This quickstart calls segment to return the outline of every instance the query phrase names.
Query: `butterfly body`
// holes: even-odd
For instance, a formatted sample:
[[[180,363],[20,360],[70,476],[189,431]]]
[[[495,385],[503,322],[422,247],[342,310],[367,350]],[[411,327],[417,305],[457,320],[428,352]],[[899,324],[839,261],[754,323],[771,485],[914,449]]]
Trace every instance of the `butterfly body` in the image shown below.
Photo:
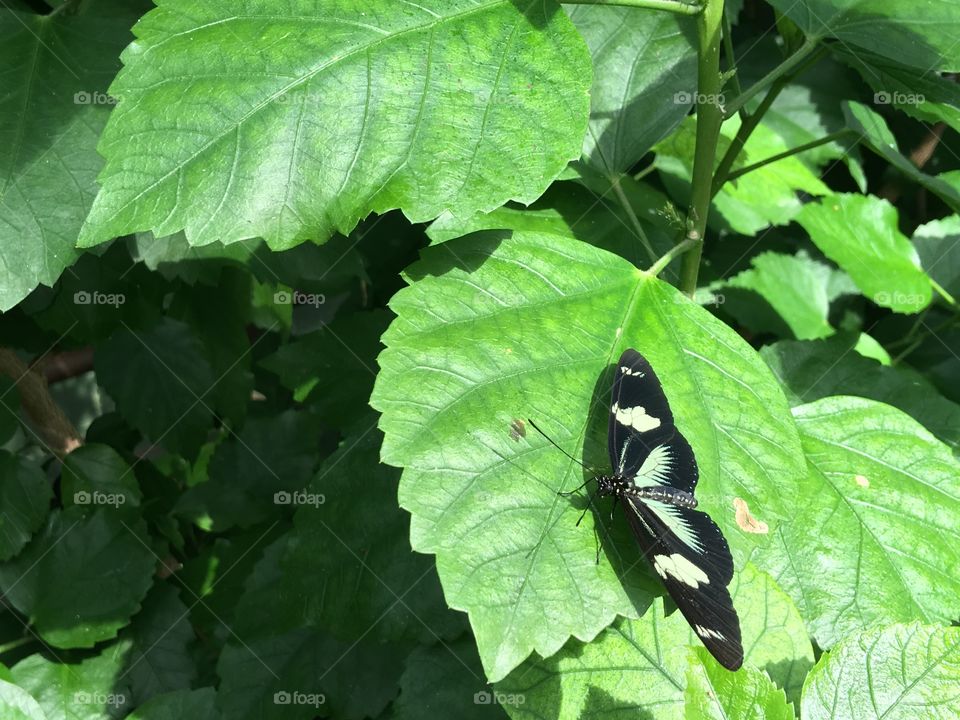
[[[601,497],[608,496],[613,496],[619,499],[653,500],[668,504],[692,509],[697,507],[697,501],[693,494],[674,488],[662,486],[637,486],[632,479],[614,475],[604,475],[593,478],[597,483],[597,495]]]
[[[739,620],[727,587],[733,577],[733,562],[728,545],[720,529],[707,514],[697,509],[694,493],[699,477],[695,455],[690,445],[675,425],[673,415],[661,384],[648,361],[637,350],[629,349],[620,356],[612,389],[608,430],[608,447],[613,473],[596,477],[597,495],[614,497],[624,508],[628,523],[642,551],[700,640],[721,664],[732,671],[739,668],[744,661]]]

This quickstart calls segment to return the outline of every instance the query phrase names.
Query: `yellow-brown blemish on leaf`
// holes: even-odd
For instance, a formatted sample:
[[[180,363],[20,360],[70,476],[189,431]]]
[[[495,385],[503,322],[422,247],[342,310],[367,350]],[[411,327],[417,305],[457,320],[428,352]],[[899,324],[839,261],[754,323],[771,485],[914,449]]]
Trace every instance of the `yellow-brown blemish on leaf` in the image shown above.
[[[510,428],[510,438],[519,443],[520,438],[525,437],[526,433],[525,423],[520,419],[514,419],[511,424]]]
[[[767,523],[756,519],[750,512],[747,502],[737,496],[733,503],[736,514],[736,521],[739,527],[745,532],[759,534],[766,534],[769,530]]]
[[[854,479],[856,483],[860,486],[866,488],[870,486],[869,480],[865,476],[857,474]]]

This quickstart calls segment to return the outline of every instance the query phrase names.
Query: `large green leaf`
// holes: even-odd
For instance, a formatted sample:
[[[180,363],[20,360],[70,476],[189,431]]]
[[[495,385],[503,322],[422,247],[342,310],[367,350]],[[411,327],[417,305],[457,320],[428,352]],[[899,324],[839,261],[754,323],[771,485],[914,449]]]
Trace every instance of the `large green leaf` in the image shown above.
[[[92,646],[97,642],[115,636],[137,610],[150,585],[156,559],[141,536],[145,532],[141,523],[113,508],[99,508],[87,513],[87,508],[75,506],[51,515],[46,527],[15,560],[0,565],[0,586],[9,602],[27,617],[41,638],[55,647],[71,648]]]
[[[658,371],[678,425],[698,454],[701,502],[727,532],[733,548],[752,548],[757,538],[741,532],[735,522],[733,502],[739,496],[769,523],[791,515],[802,460],[795,430],[780,389],[752,349],[726,325],[664,283],[640,271],[622,259],[582,243],[553,236],[518,234],[509,239],[478,235],[430,248],[408,274],[411,285],[396,295],[390,305],[398,316],[387,332],[371,404],[382,412],[383,461],[405,467],[399,492],[401,505],[412,512],[411,539],[415,551],[434,553],[449,605],[469,612],[488,677],[499,680],[533,650],[548,657],[572,635],[589,640],[618,615],[636,616],[651,600],[633,548],[608,547],[609,562],[595,563],[591,526],[575,527],[580,503],[560,499],[555,492],[582,484],[581,470],[533,432],[520,442],[510,439],[510,423],[516,418],[534,417],[558,443],[596,467],[604,468],[610,367],[624,347],[636,346]]]
[[[325,240],[336,231],[346,234],[367,214],[400,207],[415,222],[430,219],[449,209],[463,214],[492,209],[513,198],[528,203],[540,195],[570,160],[578,158],[588,118],[591,65],[586,47],[558,3],[504,0],[425,0],[417,5],[386,0],[316,3],[300,0],[279,8],[268,0],[196,2],[164,0],[136,25],[137,40],[122,56],[125,66],[110,89],[120,99],[98,147],[107,158],[100,189],[79,242],[89,246],[132,231],[150,230],[161,237],[183,229],[193,245],[261,236],[278,249],[309,239]]]
[[[49,720],[41,707],[30,694],[18,686],[0,679],[0,710],[6,720]]]
[[[57,658],[38,653],[28,656],[15,665],[11,670],[14,681],[31,694],[41,707],[49,720],[117,720],[127,714],[132,708],[132,697],[129,685],[122,676],[122,659],[109,651],[75,662],[63,662]]]
[[[130,38],[129,28],[136,18],[136,2],[126,3],[113,0],[97,0],[78,7],[73,11],[46,16],[17,12],[5,3],[0,10],[0,64],[3,68],[4,88],[0,103],[0,145],[4,150],[0,159],[0,312],[12,308],[39,284],[51,285],[77,259],[76,239],[96,193],[96,176],[103,163],[96,151],[97,138],[115,101],[106,94],[107,86],[119,67],[118,55]]]
[[[883,402],[903,410],[956,451],[960,446],[960,405],[943,397],[924,375],[906,366],[885,366],[873,359],[865,357],[856,351],[857,336],[847,334],[816,342],[781,341],[761,349],[760,354],[781,381],[792,404],[799,405],[832,395],[853,395]]]
[[[923,267],[929,276],[954,296],[960,295],[960,216],[954,215],[939,220],[935,220],[920,226],[914,231],[913,240]]]
[[[495,687],[502,693],[524,697],[524,703],[507,708],[513,718],[576,718],[590,716],[634,718],[639,715],[654,720],[682,717],[688,673],[702,663],[699,659],[691,660],[687,647],[704,648],[679,611],[664,616],[663,604],[658,599],[640,620],[619,620],[587,645],[572,639],[560,652],[549,658],[528,660]],[[780,683],[788,682],[791,696],[797,699],[804,677],[813,663],[813,652],[796,607],[769,577],[748,564],[737,574],[732,594],[741,619],[746,668],[763,668]]]
[[[320,432],[320,420],[314,413],[289,409],[282,413],[250,419],[240,432],[234,434],[217,447],[208,467],[209,480],[187,491],[180,499],[178,511],[206,528],[221,531],[237,525],[247,527],[275,517],[291,507],[292,493],[302,493],[309,483],[317,462],[317,442]]]
[[[154,327],[140,333],[128,326],[121,327],[105,342],[96,348],[94,363],[97,379],[114,400],[121,415],[153,442],[182,453],[196,452],[205,438],[204,433],[212,424],[211,398],[207,397],[216,386],[217,380],[204,354],[201,342],[186,324],[169,318],[165,318]]]
[[[481,720],[507,717],[499,705],[514,703],[521,699],[486,688],[482,668],[471,638],[455,642],[417,648],[408,656],[401,682],[401,693],[388,717],[392,720],[428,720],[438,717],[455,717],[459,720]]]
[[[838,38],[844,46],[862,48],[917,68],[920,74],[928,73],[932,70],[960,71],[960,46],[955,42],[960,30],[960,24],[955,5],[947,0],[823,0],[771,0],[771,4],[798,24],[812,38]]]
[[[42,525],[47,516],[52,495],[51,484],[40,466],[24,457],[13,455],[4,450],[0,450],[0,541],[0,560],[8,560],[19,552]]]
[[[219,720],[220,715],[215,706],[215,693],[212,688],[201,688],[196,690],[185,690],[169,693],[155,697],[128,716],[128,720],[180,720],[184,718],[195,718],[199,720]]]
[[[766,252],[751,258],[752,269],[741,272],[725,284],[731,287],[752,290],[762,296],[786,323],[798,339],[812,339],[831,335],[834,331],[828,320],[830,302],[842,292],[855,292],[855,288],[845,274],[826,264],[813,259],[806,254],[790,255],[772,252]]]
[[[848,718],[886,720],[953,720],[960,715],[960,695],[956,692],[960,681],[960,628],[925,625],[916,622],[871,629],[849,638],[822,659],[810,674],[805,685],[801,710],[804,720],[844,720]]]
[[[955,211],[960,212],[960,190],[943,178],[929,175],[921,170],[909,159],[901,154],[896,140],[883,117],[865,105],[857,102],[848,101],[843,103],[843,110],[849,126],[859,134],[861,142],[900,171],[909,179],[924,187],[938,196]]]
[[[877,197],[854,194],[838,194],[825,198],[822,202],[807,204],[796,218],[822,252],[846,271],[864,294],[879,305],[903,313],[917,313],[929,304],[932,296],[930,280],[921,268],[916,251],[897,226],[897,211],[890,203]]]
[[[591,93],[591,119],[582,154],[592,166],[612,177],[628,170],[657,142],[670,133],[688,114],[697,85],[696,64],[696,31],[694,19],[673,13],[640,11],[635,8],[576,5],[568,7],[568,13],[590,48],[594,69],[594,81]]]
[[[750,667],[743,668],[735,673],[729,672],[712,659],[704,648],[698,648],[687,672],[687,685],[685,693],[685,720],[795,720],[795,715],[782,690],[776,687],[764,672]]]
[[[754,560],[769,570],[797,603],[820,647],[829,648],[845,635],[875,623],[913,620],[950,621],[960,614],[960,543],[955,542],[960,526],[960,465],[948,449],[908,416],[895,408],[866,399],[841,396],[830,397],[793,409],[810,466],[803,501],[797,508],[793,522],[780,527],[777,543],[758,549]]]

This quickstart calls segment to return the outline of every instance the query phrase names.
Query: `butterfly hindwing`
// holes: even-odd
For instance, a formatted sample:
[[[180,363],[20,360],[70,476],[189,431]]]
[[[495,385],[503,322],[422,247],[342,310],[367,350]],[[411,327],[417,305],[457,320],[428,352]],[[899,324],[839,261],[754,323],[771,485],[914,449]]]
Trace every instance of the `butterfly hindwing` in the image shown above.
[[[729,548],[720,530],[707,514],[696,510],[656,502],[625,498],[624,507],[629,524],[644,554],[651,563],[683,615],[706,647],[724,667],[734,671],[742,665],[743,653],[739,620],[727,587],[733,575],[733,564]]]

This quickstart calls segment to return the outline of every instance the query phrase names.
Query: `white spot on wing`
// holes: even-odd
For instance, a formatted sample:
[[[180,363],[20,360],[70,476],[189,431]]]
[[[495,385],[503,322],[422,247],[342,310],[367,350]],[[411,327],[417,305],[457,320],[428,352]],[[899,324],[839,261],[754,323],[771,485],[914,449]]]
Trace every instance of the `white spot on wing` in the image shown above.
[[[694,626],[695,631],[700,637],[707,638],[715,638],[720,640],[724,640],[725,638],[720,632],[698,625]]]
[[[639,377],[645,377],[645,375],[642,371],[638,370],[634,370],[627,366],[621,366],[620,369],[624,376]]]
[[[665,579],[668,574],[694,589],[698,588],[700,584],[709,584],[709,578],[705,572],[679,553],[674,553],[669,556],[663,555],[655,555],[653,560],[654,568],[661,577]]]
[[[611,412],[615,415],[618,422],[626,426],[631,427],[640,432],[646,432],[658,428],[661,424],[661,420],[647,414],[645,408],[638,406],[631,408],[620,408],[617,402],[614,402],[611,408]]]

